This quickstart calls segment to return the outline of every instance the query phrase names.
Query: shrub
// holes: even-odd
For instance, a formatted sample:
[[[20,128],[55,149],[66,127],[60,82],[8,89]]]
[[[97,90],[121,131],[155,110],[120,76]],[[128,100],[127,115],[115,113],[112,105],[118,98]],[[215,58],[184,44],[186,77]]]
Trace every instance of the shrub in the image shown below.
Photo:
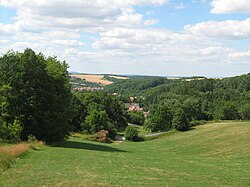
[[[138,135],[139,133],[136,127],[130,126],[128,126],[125,131],[124,135],[126,139],[127,140],[134,141],[138,139]]]
[[[156,122],[159,121],[155,118],[150,118],[146,120],[143,126],[144,128],[144,129],[152,131],[150,132],[155,132],[161,130],[161,125],[160,127],[159,123]]]
[[[33,143],[37,141],[37,138],[33,135],[31,134],[27,136],[28,140],[29,143]]]
[[[20,126],[20,122],[18,120],[14,120],[14,123],[12,124],[4,122],[0,122],[0,136],[2,141],[12,143],[16,143],[20,141],[20,136],[22,131],[22,127]]]

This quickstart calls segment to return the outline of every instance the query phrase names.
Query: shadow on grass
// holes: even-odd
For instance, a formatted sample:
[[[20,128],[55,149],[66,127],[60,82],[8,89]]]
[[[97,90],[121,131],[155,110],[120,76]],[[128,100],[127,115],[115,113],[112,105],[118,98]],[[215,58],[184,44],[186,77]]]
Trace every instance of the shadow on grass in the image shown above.
[[[187,131],[191,131],[196,129],[195,126],[194,127],[190,127]]]
[[[70,148],[78,149],[91,150],[97,151],[112,152],[128,152],[126,151],[111,147],[99,144],[90,143],[88,142],[80,142],[69,140],[68,141],[62,142],[56,145],[53,145],[53,147],[57,147]]]

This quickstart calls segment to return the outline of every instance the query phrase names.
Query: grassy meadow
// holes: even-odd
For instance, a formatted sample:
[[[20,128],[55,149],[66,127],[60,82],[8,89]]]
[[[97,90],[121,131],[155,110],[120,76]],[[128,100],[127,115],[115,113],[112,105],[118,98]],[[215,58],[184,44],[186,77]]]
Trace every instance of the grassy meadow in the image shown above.
[[[225,122],[202,125],[195,127],[195,129],[185,132],[170,133],[155,140],[140,142],[128,142],[105,144],[86,141],[80,138],[74,137],[56,147],[44,146],[38,150],[29,149],[28,154],[23,155],[9,169],[0,174],[0,186],[63,186],[166,186],[170,187],[175,186],[246,186],[250,186],[250,122]]]

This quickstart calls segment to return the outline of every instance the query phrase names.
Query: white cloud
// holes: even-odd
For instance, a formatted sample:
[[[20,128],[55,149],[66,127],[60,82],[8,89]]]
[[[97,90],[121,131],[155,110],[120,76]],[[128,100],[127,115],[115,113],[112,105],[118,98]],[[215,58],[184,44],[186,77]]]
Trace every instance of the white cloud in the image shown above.
[[[174,6],[174,8],[178,10],[184,9],[189,7],[188,6],[182,3],[180,3]]]
[[[183,34],[171,32],[166,30],[154,29],[136,29],[116,28],[100,34],[101,38],[93,43],[93,47],[98,50],[99,49],[102,51],[108,51],[112,53],[116,54],[117,52],[122,53],[128,58],[132,58],[136,56],[136,59],[139,59],[140,57],[144,57],[144,61],[149,61],[153,60],[155,62],[167,61],[171,62],[176,61],[184,61],[187,59],[193,59],[194,62],[198,62],[201,55],[204,55],[206,59],[211,58],[207,54],[214,54],[218,56],[222,56],[221,52],[225,53],[226,52],[218,43],[211,41],[199,39],[191,35],[183,33]],[[210,48],[207,46],[211,46]]]
[[[32,31],[38,32],[44,29],[52,29],[57,28],[63,29],[67,28],[68,29],[86,32],[97,32],[116,26],[131,27],[140,26],[142,23],[142,15],[135,12],[132,6],[139,5],[161,5],[167,2],[167,0],[104,0],[94,0],[90,1],[86,0],[70,0],[72,1],[64,0],[45,0],[41,1],[33,0],[0,0],[0,6],[15,8],[17,10],[17,14],[15,18],[16,22],[13,24],[1,24],[0,33],[9,34],[25,31]]]
[[[212,38],[225,39],[243,39],[250,38],[250,18],[247,19],[242,21],[234,20],[220,21],[222,22],[211,21],[198,23],[194,25],[187,25],[184,27],[185,31],[194,35],[204,36]]]
[[[59,40],[52,40],[51,43],[55,45],[64,46],[81,47],[86,45],[82,42],[80,42],[76,40],[63,40],[57,39]]]
[[[10,41],[9,40],[5,39],[0,39],[0,44],[6,44]]]
[[[250,50],[246,51],[238,51],[229,53],[228,58],[229,56],[230,62],[231,63],[238,63],[240,61],[243,63],[250,64]]]
[[[212,3],[211,2],[213,8],[212,8],[210,12],[215,14],[228,13],[250,13],[250,4],[249,0],[213,0]]]
[[[1,0],[0,5],[14,8],[18,9],[19,13],[25,12],[29,12],[34,15],[60,17],[74,18],[85,17],[101,19],[116,16],[121,14],[123,9],[125,9],[134,5],[161,5],[167,2],[167,0],[125,0],[127,1],[121,0],[91,0],[93,1],[85,0],[70,0],[72,1],[64,0],[45,0],[41,1],[33,0]]]
[[[155,25],[155,24],[159,23],[159,19],[149,19],[151,20],[146,20],[143,22],[145,26]]]
[[[136,12],[134,6],[155,5],[161,5],[168,2],[168,0],[95,0],[91,1],[83,0],[55,0],[51,1],[47,0],[40,1],[32,0],[0,0],[0,5],[15,8],[17,13],[13,24],[6,24],[0,23],[0,53],[4,53],[10,49],[21,51],[27,47],[31,48],[37,52],[41,52],[47,55],[57,55],[61,60],[65,60],[71,65],[71,70],[87,72],[102,72],[163,74],[176,75],[180,68],[184,72],[189,71],[186,75],[208,68],[213,65],[210,72],[218,67],[222,67],[226,64],[239,64],[249,62],[249,51],[238,50],[224,46],[219,39],[245,39],[250,37],[250,18],[242,21],[227,21],[217,22],[213,21],[200,23],[193,25],[187,25],[183,31],[175,32],[165,29],[153,29],[151,26],[159,22],[159,19],[149,19],[154,12],[147,12],[148,19],[141,13]],[[192,68],[188,69],[189,66],[196,64]]]

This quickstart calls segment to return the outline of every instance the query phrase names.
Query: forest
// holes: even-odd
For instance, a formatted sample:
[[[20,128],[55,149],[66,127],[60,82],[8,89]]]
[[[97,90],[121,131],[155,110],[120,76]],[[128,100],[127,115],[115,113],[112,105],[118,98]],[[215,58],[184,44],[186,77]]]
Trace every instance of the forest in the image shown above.
[[[107,130],[111,139],[119,132],[129,132],[138,136],[133,127],[127,127],[129,123],[140,125],[146,130],[153,132],[160,131],[167,131],[174,128],[181,131],[189,130],[192,126],[201,124],[207,121],[216,120],[250,120],[250,74],[243,75],[229,78],[217,79],[208,78],[188,80],[184,79],[172,80],[162,77],[131,77],[125,80],[115,80],[114,83],[105,87],[104,91],[73,91],[70,76],[68,72],[68,66],[65,61],[61,62],[55,57],[45,57],[42,53],[37,54],[30,49],[26,49],[23,53],[10,51],[0,57],[0,141],[14,143],[22,140],[26,140],[31,136],[48,143],[61,141],[66,139],[72,132],[76,132],[84,134],[93,134],[101,130]],[[125,107],[125,103],[129,103],[129,96],[134,96],[143,109],[143,111],[128,111]],[[143,112],[150,112],[146,119]],[[119,92],[118,96],[112,95]]]
[[[144,125],[147,128],[153,131],[164,130],[168,130],[174,126],[178,129],[183,130],[187,130],[190,126],[201,123],[205,121],[218,120],[250,120],[250,72],[249,74],[234,77],[219,79],[210,78],[196,79],[189,81],[185,79],[171,80],[164,78],[157,77],[145,78],[132,78],[128,80],[120,80],[104,88],[109,93],[115,92],[122,93],[122,97],[127,98],[132,95],[137,97],[137,102],[139,102],[144,109],[144,111],[150,111],[150,114]]]

